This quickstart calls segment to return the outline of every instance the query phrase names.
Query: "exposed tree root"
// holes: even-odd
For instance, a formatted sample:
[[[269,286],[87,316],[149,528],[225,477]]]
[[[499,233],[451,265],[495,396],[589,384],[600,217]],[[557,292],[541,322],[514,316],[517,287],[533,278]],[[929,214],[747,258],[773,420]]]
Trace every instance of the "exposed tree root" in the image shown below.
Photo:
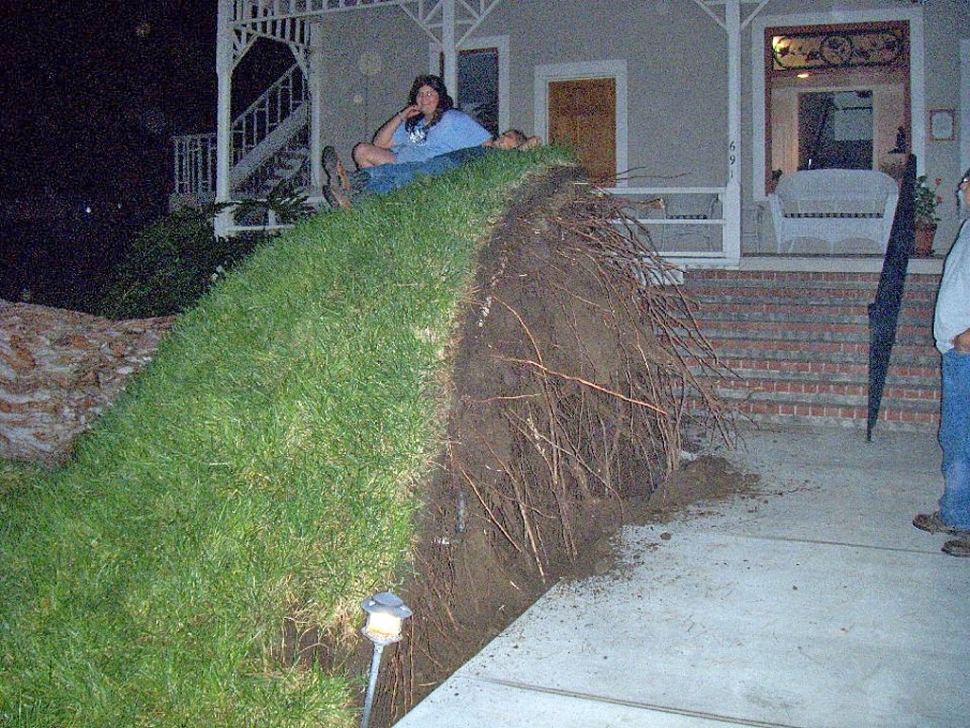
[[[672,282],[671,268],[649,245],[649,234],[624,212],[622,202],[577,184],[563,171],[518,204],[496,234],[481,261],[477,304],[468,316],[456,354],[453,409],[449,429],[449,445],[433,483],[415,563],[415,581],[407,597],[416,614],[408,639],[394,654],[381,700],[383,717],[390,723],[470,656],[468,642],[480,646],[590,549],[590,508],[629,497],[651,495],[679,465],[689,436],[733,440],[732,411],[719,399],[713,380],[726,374],[692,318],[693,305]]]

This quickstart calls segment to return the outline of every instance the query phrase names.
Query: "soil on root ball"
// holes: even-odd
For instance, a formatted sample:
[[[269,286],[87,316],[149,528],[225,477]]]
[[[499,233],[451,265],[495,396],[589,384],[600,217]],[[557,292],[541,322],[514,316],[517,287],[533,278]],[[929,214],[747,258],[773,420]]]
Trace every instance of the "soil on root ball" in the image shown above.
[[[480,257],[475,287],[452,352],[451,403],[446,446],[425,494],[427,505],[419,522],[413,579],[397,591],[415,611],[404,640],[386,653],[370,724],[389,726],[478,651],[560,579],[607,573],[614,565],[615,536],[623,524],[662,521],[691,501],[728,496],[748,490],[754,482],[720,458],[702,457],[682,466],[682,451],[704,446],[703,439],[732,440],[731,414],[707,377],[690,370],[684,362],[701,360],[715,374],[713,353],[691,327],[691,305],[674,286],[646,285],[665,276],[665,266],[628,222],[617,226],[618,204],[591,191],[574,168],[560,168],[521,187],[506,217],[496,226]],[[702,404],[686,408],[685,391]]]

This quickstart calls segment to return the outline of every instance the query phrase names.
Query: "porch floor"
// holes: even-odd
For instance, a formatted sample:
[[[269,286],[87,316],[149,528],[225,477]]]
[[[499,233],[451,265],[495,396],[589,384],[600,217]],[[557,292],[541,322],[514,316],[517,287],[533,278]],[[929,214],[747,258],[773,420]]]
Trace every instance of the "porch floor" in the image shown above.
[[[944,537],[926,534],[911,526],[913,514],[934,509],[940,488],[939,449],[932,434],[876,432],[872,444],[838,429],[795,428],[748,430],[741,450],[725,454],[744,470],[761,474],[758,497],[698,506],[676,521],[624,530],[621,562],[607,575],[557,586],[397,724],[400,728],[529,726],[582,727],[630,726],[675,728],[728,726],[828,728],[866,726],[966,726],[970,703],[965,677],[970,637],[970,561],[941,554]]]

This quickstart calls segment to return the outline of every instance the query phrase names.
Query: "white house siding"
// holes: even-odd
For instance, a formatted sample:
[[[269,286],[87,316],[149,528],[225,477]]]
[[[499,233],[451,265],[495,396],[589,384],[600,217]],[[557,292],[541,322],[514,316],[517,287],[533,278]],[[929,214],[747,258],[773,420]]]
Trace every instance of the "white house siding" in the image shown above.
[[[723,185],[726,177],[727,110],[726,105],[726,35],[692,0],[675,0],[665,3],[624,0],[560,1],[528,0],[502,3],[480,28],[483,35],[509,34],[511,63],[511,122],[529,132],[539,126],[533,114],[535,66],[596,61],[626,61],[628,79],[628,165],[635,175],[647,175],[653,179],[630,182],[641,187],[661,183],[660,177],[678,176],[678,185]]]
[[[931,0],[924,5],[925,23],[924,33],[926,50],[925,97],[926,110],[948,108],[955,110],[955,118],[959,120],[963,106],[970,100],[970,89],[964,86],[961,94],[960,71],[960,40],[970,38],[970,4],[961,0]],[[942,177],[944,181],[940,191],[947,200],[940,208],[941,223],[936,236],[936,249],[947,251],[956,237],[961,214],[957,210],[954,191],[961,175],[970,165],[970,159],[961,157],[961,134],[970,135],[970,129],[962,128],[957,120],[955,139],[951,141],[927,141],[924,170],[930,178]]]
[[[415,22],[398,9],[391,7],[330,14],[324,18],[322,27],[324,62],[323,140],[325,144],[333,144],[344,159],[349,161],[353,145],[360,141],[369,140],[378,127],[405,105],[412,81],[417,75],[428,73],[428,45],[431,37]],[[361,70],[361,57],[379,60],[380,71],[368,78]]]

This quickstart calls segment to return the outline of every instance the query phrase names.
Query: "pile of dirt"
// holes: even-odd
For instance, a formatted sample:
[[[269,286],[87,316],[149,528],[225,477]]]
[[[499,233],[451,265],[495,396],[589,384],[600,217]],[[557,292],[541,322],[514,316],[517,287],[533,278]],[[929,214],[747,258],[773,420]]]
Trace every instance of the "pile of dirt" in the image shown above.
[[[446,448],[427,492],[412,580],[399,593],[415,611],[405,640],[387,653],[371,725],[390,725],[479,650],[559,580],[604,573],[613,568],[615,537],[621,525],[663,521],[692,501],[729,496],[749,489],[753,482],[721,459],[702,457],[684,465],[683,451],[703,447],[706,439],[732,439],[731,415],[703,372],[715,373],[714,354],[691,326],[691,305],[675,286],[645,285],[667,276],[664,262],[643,242],[644,230],[633,230],[615,201],[591,191],[574,168],[561,168],[523,187],[481,254],[475,291],[453,352],[452,403]]]

